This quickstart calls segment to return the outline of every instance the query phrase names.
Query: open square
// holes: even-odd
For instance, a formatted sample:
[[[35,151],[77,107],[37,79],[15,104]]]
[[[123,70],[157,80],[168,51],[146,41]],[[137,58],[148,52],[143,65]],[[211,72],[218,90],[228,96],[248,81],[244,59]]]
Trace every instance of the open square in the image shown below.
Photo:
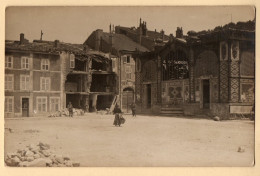
[[[207,119],[196,119],[154,116],[143,116],[139,115],[133,118],[131,115],[124,115],[126,122],[122,127],[116,127],[112,125],[114,118],[112,115],[105,115],[89,113],[85,116],[80,116],[72,118],[67,117],[49,118],[42,117],[32,118],[6,119],[5,124],[5,155],[10,152],[16,152],[17,149],[21,149],[31,144],[38,144],[40,141],[49,144],[54,153],[58,153],[64,155],[68,155],[73,160],[80,162],[80,166],[135,166],[139,167],[144,166],[254,166],[254,122],[248,120],[232,121],[215,121]],[[238,152],[239,147],[243,148],[245,152]]]

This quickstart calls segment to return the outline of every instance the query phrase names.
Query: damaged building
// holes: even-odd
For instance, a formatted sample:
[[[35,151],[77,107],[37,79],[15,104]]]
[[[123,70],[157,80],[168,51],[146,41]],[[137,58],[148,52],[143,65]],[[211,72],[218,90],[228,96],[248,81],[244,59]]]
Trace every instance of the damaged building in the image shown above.
[[[137,65],[136,80],[136,91],[138,112],[144,112],[170,115],[183,114],[187,115],[206,114],[217,115],[223,118],[227,118],[235,116],[239,114],[249,114],[254,106],[255,69],[255,33],[254,22],[250,21],[243,26],[254,26],[250,29],[245,29],[237,28],[235,24],[231,26],[201,33],[190,32],[188,36],[184,36],[181,28],[177,28],[176,37],[170,37],[169,42],[164,46],[152,52],[140,54],[135,56]]]
[[[109,53],[118,76],[118,86],[119,96],[118,103],[124,112],[130,112],[130,105],[137,100],[136,95],[139,95],[139,88],[135,87],[140,85],[136,83],[136,62],[133,56],[137,54],[143,53],[147,53],[151,51],[154,51],[156,47],[161,47],[165,45],[169,40],[170,36],[165,35],[164,31],[157,32],[156,30],[152,31],[148,30],[146,22],[140,19],[139,26],[135,27],[109,26],[109,32],[105,32],[100,29],[93,31],[91,35],[87,38],[84,44],[95,50],[104,52]]]
[[[5,117],[11,117],[18,116],[23,117],[44,115],[65,109],[68,103],[72,102],[74,108],[82,109],[85,111],[91,111],[102,110],[110,107],[113,100],[116,94],[116,75],[112,68],[112,61],[108,56],[101,52],[97,52],[89,49],[78,44],[72,44],[60,42],[58,40],[54,41],[34,40],[32,43],[25,39],[24,34],[20,34],[20,41],[14,41],[6,40],[5,47]]]
[[[89,47],[97,51],[100,51],[109,54],[112,61],[112,70],[117,73],[116,76],[117,84],[114,88],[119,95],[116,101],[120,106],[124,112],[130,112],[130,106],[135,100],[135,63],[134,59],[132,55],[137,52],[148,52],[149,50],[141,45],[135,42],[131,39],[125,35],[117,33],[110,24],[109,32],[105,32],[100,29],[93,31],[92,34],[88,37],[84,43],[84,45]],[[112,79],[113,75],[109,73],[112,71],[103,72],[105,71],[99,73],[95,72],[96,76],[92,78],[99,78],[92,81],[101,83],[100,80],[103,79],[102,82],[106,82],[110,84],[107,88],[106,85],[101,86],[101,90],[102,89],[113,89],[109,86],[113,84],[107,81],[108,77],[105,80],[104,73],[109,74]]]

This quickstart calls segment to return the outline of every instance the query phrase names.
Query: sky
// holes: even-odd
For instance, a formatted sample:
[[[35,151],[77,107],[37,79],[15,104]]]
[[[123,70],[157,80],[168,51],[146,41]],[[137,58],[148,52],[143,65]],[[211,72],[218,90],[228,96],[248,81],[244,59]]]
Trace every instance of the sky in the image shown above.
[[[143,6],[99,7],[101,6],[71,7],[67,6],[65,7],[8,7],[6,10],[5,27],[6,35],[5,33],[6,40],[19,40],[19,34],[24,33],[26,38],[30,41],[40,39],[41,29],[43,32],[43,40],[51,40],[49,41],[59,40],[64,42],[82,44],[93,31],[97,29],[103,29],[104,32],[108,32],[110,23],[115,26],[136,27],[139,25],[139,19],[142,18],[142,21],[146,21],[148,30],[155,30],[159,31],[163,29],[168,36],[171,32],[175,36],[176,27],[182,27],[184,34],[191,30],[197,31],[213,29],[217,26],[233,22],[253,20],[255,16],[255,10],[253,6],[188,6],[184,7],[178,6]]]

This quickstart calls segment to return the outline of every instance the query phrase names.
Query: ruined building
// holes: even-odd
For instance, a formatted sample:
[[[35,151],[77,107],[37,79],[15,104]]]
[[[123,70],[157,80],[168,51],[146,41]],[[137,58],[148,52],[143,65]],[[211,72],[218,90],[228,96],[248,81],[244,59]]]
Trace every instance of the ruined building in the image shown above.
[[[66,108],[68,102],[72,102],[74,108],[84,109],[86,111],[92,111],[109,108],[113,98],[116,93],[115,87],[116,81],[116,74],[112,70],[112,61],[103,53],[94,51],[83,47],[83,45],[63,43],[64,42],[54,41],[35,40],[31,43],[25,39],[24,34],[20,34],[20,41],[6,41],[5,46],[5,117],[24,116],[22,117],[44,115]]]
[[[88,37],[84,43],[84,45],[89,47],[95,50],[103,52],[109,54],[112,61],[113,71],[117,73],[117,83],[116,88],[118,91],[119,98],[118,98],[117,102],[123,110],[126,112],[130,111],[130,107],[131,103],[135,101],[135,62],[132,55],[137,52],[145,52],[149,51],[148,49],[130,39],[130,38],[122,34],[115,33],[114,29],[110,24],[109,32],[103,32],[103,30],[99,29],[95,31]]]

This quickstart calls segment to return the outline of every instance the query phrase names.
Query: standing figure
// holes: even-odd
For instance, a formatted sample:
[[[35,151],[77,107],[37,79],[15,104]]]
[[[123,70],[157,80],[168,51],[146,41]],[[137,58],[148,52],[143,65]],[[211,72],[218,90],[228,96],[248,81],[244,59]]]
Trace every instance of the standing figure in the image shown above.
[[[73,117],[73,107],[71,102],[70,101],[67,107],[69,112],[69,117]]]
[[[113,111],[113,114],[115,114],[115,117],[113,125],[118,126],[116,125],[120,126],[121,125],[120,114],[121,112],[122,114],[122,112],[118,105],[116,103],[116,105]]]
[[[134,101],[131,105],[132,114],[133,118],[135,116],[136,118],[136,107]]]

